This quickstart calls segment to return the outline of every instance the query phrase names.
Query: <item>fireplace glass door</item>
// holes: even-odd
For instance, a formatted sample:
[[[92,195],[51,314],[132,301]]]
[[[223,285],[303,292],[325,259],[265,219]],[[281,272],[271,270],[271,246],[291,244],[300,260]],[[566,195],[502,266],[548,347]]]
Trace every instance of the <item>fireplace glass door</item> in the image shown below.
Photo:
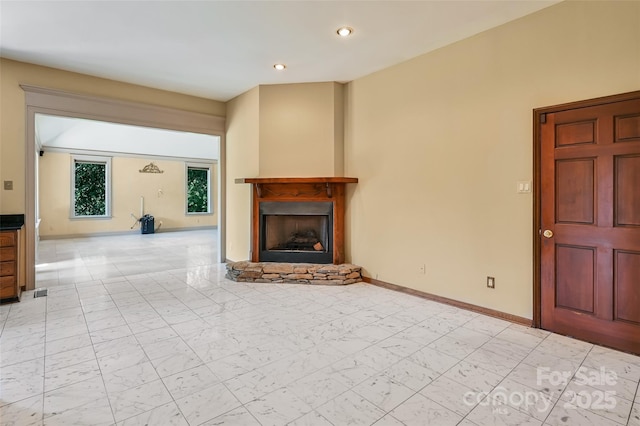
[[[260,261],[327,263],[331,263],[333,254],[332,239],[332,227],[333,223],[332,212],[332,203],[320,202],[265,202],[260,205],[261,224]]]
[[[266,250],[271,251],[321,251],[326,252],[328,248],[327,229],[328,216],[276,215],[266,216],[266,234],[265,238]]]

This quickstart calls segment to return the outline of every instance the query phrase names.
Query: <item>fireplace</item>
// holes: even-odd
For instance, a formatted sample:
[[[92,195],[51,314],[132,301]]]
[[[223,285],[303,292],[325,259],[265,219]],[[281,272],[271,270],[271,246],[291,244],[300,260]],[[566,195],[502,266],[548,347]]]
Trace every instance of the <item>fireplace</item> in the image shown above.
[[[251,262],[286,262],[290,263],[339,264],[344,263],[344,231],[345,187],[346,183],[357,183],[357,178],[328,177],[324,178],[249,178],[236,180],[237,183],[253,183],[253,192]]]
[[[333,204],[329,202],[262,202],[259,206],[260,236],[259,234],[260,261],[303,263],[333,263]]]

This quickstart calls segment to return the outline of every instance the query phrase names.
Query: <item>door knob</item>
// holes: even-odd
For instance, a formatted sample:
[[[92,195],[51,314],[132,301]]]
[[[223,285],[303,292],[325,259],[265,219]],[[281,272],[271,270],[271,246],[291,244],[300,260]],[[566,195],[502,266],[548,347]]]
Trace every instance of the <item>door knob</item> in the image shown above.
[[[546,238],[550,238],[553,237],[553,231],[552,231],[548,229],[543,232],[543,236]]]

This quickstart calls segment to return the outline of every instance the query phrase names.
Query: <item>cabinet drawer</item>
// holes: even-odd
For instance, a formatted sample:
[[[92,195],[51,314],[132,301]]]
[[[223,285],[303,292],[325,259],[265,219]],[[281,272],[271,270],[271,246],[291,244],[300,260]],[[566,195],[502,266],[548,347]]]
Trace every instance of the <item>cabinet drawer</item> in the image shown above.
[[[11,261],[12,262],[4,262],[0,263],[0,276],[4,276],[15,275],[15,262]]]
[[[10,275],[12,276],[4,276],[0,277],[0,287],[4,288],[8,286],[11,286],[15,285],[16,280],[16,276],[14,275]]]
[[[16,245],[16,233],[12,231],[10,232],[0,232],[0,247],[11,247]]]
[[[16,276],[8,276],[6,277],[0,277],[0,299],[12,298],[17,296],[16,289],[17,291],[16,280]]]
[[[13,247],[3,247],[1,248],[0,249],[0,261],[11,261],[15,260],[15,248]]]

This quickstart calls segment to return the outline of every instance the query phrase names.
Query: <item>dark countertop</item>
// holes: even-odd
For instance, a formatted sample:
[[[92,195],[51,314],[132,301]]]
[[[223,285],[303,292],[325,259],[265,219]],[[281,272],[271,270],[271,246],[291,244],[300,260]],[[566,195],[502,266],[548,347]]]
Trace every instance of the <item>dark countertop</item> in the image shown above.
[[[16,230],[22,228],[24,225],[24,214],[6,214],[4,215],[0,215],[0,230]]]

